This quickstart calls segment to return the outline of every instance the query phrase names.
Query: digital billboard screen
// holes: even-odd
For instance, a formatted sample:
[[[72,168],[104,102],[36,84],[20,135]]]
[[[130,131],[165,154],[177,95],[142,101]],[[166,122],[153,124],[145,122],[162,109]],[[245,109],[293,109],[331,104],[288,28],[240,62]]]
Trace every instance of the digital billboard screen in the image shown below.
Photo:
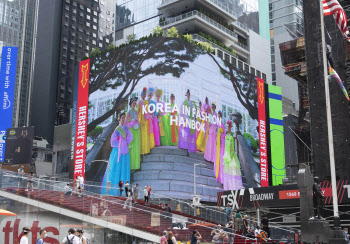
[[[164,38],[156,37],[138,41],[121,48],[111,49],[103,52],[95,51],[89,59],[89,81],[88,116],[85,122],[79,119],[79,106],[74,124],[77,131],[87,125],[86,137],[87,162],[86,166],[87,180],[100,181],[103,186],[109,182],[118,188],[119,181],[137,183],[141,186],[151,185],[153,190],[164,195],[191,199],[194,193],[194,167],[196,167],[197,194],[201,195],[203,200],[216,201],[217,193],[223,190],[236,190],[245,187],[260,187],[260,161],[257,83],[257,77],[217,58],[214,54],[180,38]],[[72,151],[76,159],[78,138],[76,134]],[[82,84],[83,79],[80,75],[74,82]],[[80,98],[78,93],[75,103],[79,104]],[[107,194],[119,194],[112,189]],[[104,160],[109,163],[104,163],[96,160]]]

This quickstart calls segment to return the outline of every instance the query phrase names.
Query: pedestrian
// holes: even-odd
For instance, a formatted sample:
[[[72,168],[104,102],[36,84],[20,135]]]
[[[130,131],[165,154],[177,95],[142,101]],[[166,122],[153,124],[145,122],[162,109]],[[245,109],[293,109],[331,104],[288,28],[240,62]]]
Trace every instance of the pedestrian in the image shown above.
[[[78,178],[79,182],[79,186],[82,188],[80,189],[84,189],[84,178],[81,173],[80,176]]]
[[[86,237],[83,236],[84,231],[80,229],[78,229],[77,232],[77,236],[79,239],[79,244],[87,244],[87,240]]]
[[[19,189],[22,182],[23,182],[24,170],[24,166],[21,166],[18,170],[18,187]]]
[[[39,233],[39,235],[40,235],[38,240],[37,240],[35,244],[43,244],[44,242],[44,238],[48,237],[47,236],[47,233],[45,229],[41,229]]]
[[[71,185],[68,183],[67,184],[64,188],[64,195],[69,196],[71,196],[72,192],[72,190],[69,186]]]
[[[124,185],[126,197],[128,197],[129,187],[129,181],[126,181],[125,185]]]
[[[270,234],[269,221],[265,215],[261,221],[262,226],[262,230],[266,232],[267,233],[267,237],[270,238]]]
[[[167,212],[172,213],[172,210],[168,204],[165,204],[166,210]]]
[[[149,185],[145,186],[144,191],[144,197],[145,205],[147,205],[149,203],[148,198],[149,200],[148,193],[148,186]]]
[[[344,228],[345,236],[346,244],[349,244],[349,240],[350,238],[349,237],[348,228]]]
[[[243,231],[243,235],[245,235],[246,236],[248,232],[248,227],[249,227],[247,219],[247,217],[249,216],[245,215],[243,221],[244,226]]]
[[[240,227],[241,221],[241,215],[239,210],[236,211],[235,220],[235,228],[237,229],[241,229],[241,225]]]
[[[21,230],[23,230],[23,235],[21,239],[20,238],[20,243],[18,244],[29,244],[28,236],[31,230],[29,227],[25,227]]]
[[[162,237],[160,239],[160,244],[167,244],[167,236],[166,238],[167,234],[167,230],[166,232],[164,229]]]
[[[148,202],[149,204],[151,193],[151,191],[152,189],[150,184],[147,190],[148,190]]]
[[[33,182],[34,174],[35,173],[31,172],[28,177],[28,181],[26,190],[24,191],[28,191],[29,187],[30,185],[32,189],[30,190],[33,191]]]
[[[124,182],[121,180],[120,179],[119,183],[120,197],[122,195]]]
[[[170,231],[169,233],[168,231],[167,243],[170,244],[177,244],[176,238],[175,238],[174,234]]]
[[[79,179],[78,176],[76,176],[73,182],[74,187],[74,191],[77,192],[78,192],[79,183]]]
[[[135,205],[137,202],[139,190],[139,186],[137,182],[134,188],[133,186],[133,191],[134,201]]]
[[[126,209],[126,206],[129,205],[130,212],[132,209],[132,193],[130,188],[127,193],[127,197],[124,203],[124,205],[123,209]]]
[[[78,192],[77,190],[76,194],[78,197],[82,197],[83,195],[83,190],[80,185],[78,188]]]
[[[79,237],[75,236],[76,232],[76,229],[72,228],[71,227],[68,231],[68,236],[66,236],[63,240],[61,244],[71,243],[72,244],[79,244]]]
[[[197,244],[198,240],[202,239],[202,237],[198,231],[196,230],[194,230],[191,238],[191,244]]]
[[[229,223],[231,216],[232,209],[227,202],[226,209],[226,217],[227,223]]]

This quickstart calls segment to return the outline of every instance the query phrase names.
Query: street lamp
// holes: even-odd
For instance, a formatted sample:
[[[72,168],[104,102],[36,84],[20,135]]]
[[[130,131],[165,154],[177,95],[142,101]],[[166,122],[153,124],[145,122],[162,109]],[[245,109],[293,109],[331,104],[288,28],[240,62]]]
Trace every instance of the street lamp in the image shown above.
[[[206,166],[206,164],[202,163],[194,163],[194,196],[193,203],[195,203],[194,198],[195,200],[196,194],[196,167],[197,165],[202,166]],[[196,216],[196,208],[194,205],[194,216]]]

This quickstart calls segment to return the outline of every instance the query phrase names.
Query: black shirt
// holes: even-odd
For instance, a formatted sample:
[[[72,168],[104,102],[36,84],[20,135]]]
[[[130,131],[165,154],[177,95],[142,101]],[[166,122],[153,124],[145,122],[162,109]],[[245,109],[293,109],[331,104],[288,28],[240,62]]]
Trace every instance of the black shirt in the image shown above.
[[[269,225],[269,221],[266,217],[266,219],[262,219],[261,221],[262,225],[267,227]]]
[[[191,244],[197,244],[197,240],[198,242],[197,237],[196,235],[195,235],[191,237]]]

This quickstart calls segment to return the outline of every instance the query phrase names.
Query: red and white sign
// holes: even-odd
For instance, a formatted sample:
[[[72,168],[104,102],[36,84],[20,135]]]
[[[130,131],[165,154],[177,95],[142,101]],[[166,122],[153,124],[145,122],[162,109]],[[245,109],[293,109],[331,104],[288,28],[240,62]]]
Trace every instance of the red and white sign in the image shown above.
[[[89,87],[89,79],[90,63],[90,59],[79,62],[79,71],[78,94],[77,114],[76,125],[75,155],[74,162],[74,178],[82,174],[85,178],[85,169],[86,147],[87,129],[88,109]]]
[[[268,187],[269,185],[268,178],[268,167],[267,150],[266,129],[266,122],[265,101],[265,95],[264,82],[261,78],[257,77],[257,85],[258,105],[258,109],[259,131],[259,137],[260,159],[260,168],[261,186],[264,187]]]

